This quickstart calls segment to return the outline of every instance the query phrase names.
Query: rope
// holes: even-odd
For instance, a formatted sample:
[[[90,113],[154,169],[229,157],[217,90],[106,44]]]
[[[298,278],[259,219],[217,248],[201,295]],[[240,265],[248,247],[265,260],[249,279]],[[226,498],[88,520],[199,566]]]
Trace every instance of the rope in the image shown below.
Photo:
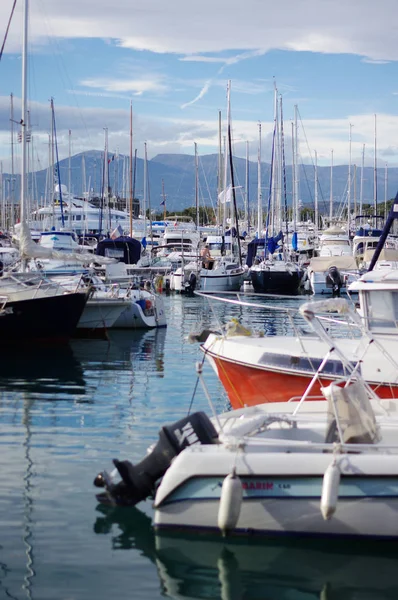
[[[0,52],[0,62],[2,57],[6,42],[8,35],[9,30],[14,12],[17,0],[14,0],[14,1],[10,16],[7,26],[4,39],[3,42]]]
[[[188,410],[187,416],[189,416],[190,415],[194,399],[197,389],[199,381],[199,374],[198,376],[195,385],[194,389],[190,403]],[[205,353],[202,359],[202,366],[203,366],[205,359]]]

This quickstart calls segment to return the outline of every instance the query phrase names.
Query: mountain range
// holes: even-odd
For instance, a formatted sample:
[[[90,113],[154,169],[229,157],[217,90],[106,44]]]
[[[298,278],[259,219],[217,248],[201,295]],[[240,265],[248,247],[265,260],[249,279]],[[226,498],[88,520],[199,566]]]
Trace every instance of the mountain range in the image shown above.
[[[163,211],[162,200],[166,197],[166,207],[168,212],[180,211],[195,205],[195,180],[196,176],[195,159],[194,155],[176,154],[159,154],[147,162],[147,197],[151,209],[159,213]],[[59,161],[59,168],[56,172],[56,183],[58,183],[58,171],[61,184],[68,186],[69,179],[72,193],[79,197],[89,189],[92,195],[101,196],[103,187],[104,155],[101,151],[92,150],[75,156]],[[201,206],[215,207],[217,200],[217,185],[218,155],[210,154],[198,157],[198,197]],[[121,197],[129,197],[129,157],[108,155],[109,183],[111,193]],[[314,185],[315,171],[313,165],[301,164],[299,168],[300,191],[299,196],[302,204],[311,207],[314,203]],[[336,207],[346,199],[349,165],[342,165],[333,167],[333,200]],[[329,212],[330,184],[331,175],[329,167],[318,167],[318,198],[320,211],[325,213]],[[46,194],[46,182],[48,178],[48,170],[44,169],[30,174],[28,187],[31,198],[43,204]],[[233,157],[234,174],[238,206],[243,208],[246,171],[246,159]],[[365,167],[363,174],[363,202],[373,204],[374,190],[374,167]],[[249,204],[255,210],[257,206],[257,180],[258,166],[256,162],[249,161]],[[144,195],[144,160],[137,157],[135,172],[135,196],[142,202]],[[261,163],[261,171],[263,206],[267,206],[271,166],[266,163]],[[398,168],[388,168],[387,200],[395,197],[398,187]],[[351,199],[359,201],[360,191],[361,169],[352,167]],[[377,191],[378,203],[384,206],[385,192],[385,170],[380,167],[377,171]],[[292,166],[286,165],[286,195],[288,206],[292,201]],[[3,174],[3,187],[7,199],[10,195],[11,179],[10,174]],[[20,178],[18,174],[15,178],[15,198],[19,198]]]

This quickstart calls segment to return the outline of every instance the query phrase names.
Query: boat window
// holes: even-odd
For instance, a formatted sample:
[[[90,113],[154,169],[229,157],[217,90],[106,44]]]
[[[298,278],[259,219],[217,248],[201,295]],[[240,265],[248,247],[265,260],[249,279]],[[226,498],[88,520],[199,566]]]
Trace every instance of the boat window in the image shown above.
[[[366,299],[368,322],[369,329],[373,330],[378,329],[395,328],[398,320],[398,292],[385,290],[376,290],[363,292]]]
[[[350,244],[349,240],[339,239],[335,240],[321,240],[321,246],[332,246],[336,245],[340,246],[344,245],[349,246]]]

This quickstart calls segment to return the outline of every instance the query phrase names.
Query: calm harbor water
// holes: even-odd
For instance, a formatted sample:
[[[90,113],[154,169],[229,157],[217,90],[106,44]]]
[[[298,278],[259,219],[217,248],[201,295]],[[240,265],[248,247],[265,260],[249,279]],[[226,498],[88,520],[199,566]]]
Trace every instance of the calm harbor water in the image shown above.
[[[215,324],[214,317],[203,298],[165,297],[168,320],[168,329],[145,332],[113,332],[109,341],[75,340],[66,348],[35,349],[31,352],[2,350],[0,371],[0,598],[54,600],[201,598],[230,600],[263,599],[347,599],[398,598],[398,555],[394,545],[264,542],[155,535],[151,527],[152,508],[149,501],[133,509],[109,509],[98,505],[92,483],[97,472],[110,466],[112,457],[141,460],[162,425],[173,422],[186,415],[196,383],[195,362],[203,359],[198,346],[187,342],[187,334]],[[231,316],[243,317],[243,322],[272,334],[288,332],[288,324],[270,314],[223,305],[215,310],[222,322]],[[229,406],[216,377],[205,362],[206,380],[218,411]],[[200,388],[193,402],[193,410],[208,410],[204,395]],[[288,304],[295,306],[303,300],[291,299]]]

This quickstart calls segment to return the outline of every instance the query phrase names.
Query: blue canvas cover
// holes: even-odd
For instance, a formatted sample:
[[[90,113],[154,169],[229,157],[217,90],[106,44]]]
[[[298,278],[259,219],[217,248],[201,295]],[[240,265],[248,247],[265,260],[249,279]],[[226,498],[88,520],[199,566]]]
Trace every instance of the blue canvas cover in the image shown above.
[[[136,264],[140,258],[141,254],[141,244],[139,240],[126,236],[121,236],[115,239],[107,238],[99,242],[96,249],[96,255],[105,256],[118,259],[120,263],[123,262],[126,264]]]

